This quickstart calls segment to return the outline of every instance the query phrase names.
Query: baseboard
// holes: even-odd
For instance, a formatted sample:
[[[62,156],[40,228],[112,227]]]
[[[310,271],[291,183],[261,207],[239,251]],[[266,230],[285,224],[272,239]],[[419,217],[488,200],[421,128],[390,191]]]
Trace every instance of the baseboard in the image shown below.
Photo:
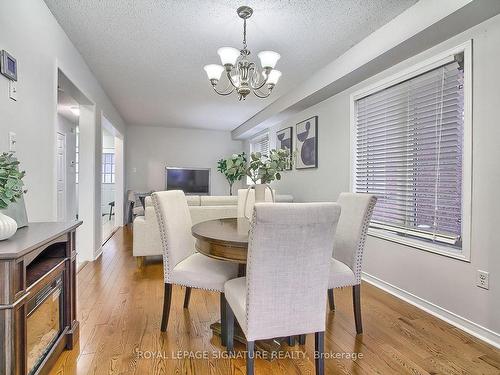
[[[403,300],[448,323],[497,348],[500,348],[500,334],[471,321],[428,301],[380,279],[367,273],[363,272],[362,279],[367,282],[393,295],[398,298]]]

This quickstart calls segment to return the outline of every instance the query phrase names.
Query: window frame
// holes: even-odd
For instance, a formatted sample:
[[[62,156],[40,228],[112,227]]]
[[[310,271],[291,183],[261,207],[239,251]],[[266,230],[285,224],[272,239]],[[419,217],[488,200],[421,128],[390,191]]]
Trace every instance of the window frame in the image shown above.
[[[117,171],[113,172],[113,167],[116,168],[115,152],[106,152],[106,149],[102,154],[102,158],[103,158],[102,162],[101,183],[102,184],[106,185],[111,184],[115,184],[116,182],[116,172]],[[105,159],[105,155],[113,155],[111,163],[107,163],[104,159]],[[111,172],[106,172],[105,170],[107,164],[111,167]],[[111,182],[105,182],[106,178],[106,176],[110,176]]]
[[[268,142],[268,148],[269,152],[271,149],[270,138],[270,134],[268,131],[261,133],[258,135],[249,140],[249,153],[248,158],[254,152],[252,149],[255,144],[259,143],[262,139],[267,138]],[[246,183],[249,187],[249,185],[253,185],[254,183],[251,178],[248,175],[246,178]],[[258,180],[257,183],[260,183],[260,180]]]
[[[460,45],[445,51],[359,90],[351,94],[350,99],[350,191],[355,192],[356,166],[356,123],[355,102],[360,99],[439,67],[453,60],[455,54],[464,53],[464,122],[462,168],[462,247],[460,251],[440,244],[432,243],[416,238],[403,237],[388,231],[370,227],[367,235],[405,245],[414,248],[460,260],[470,262],[471,244],[472,198],[472,107],[472,40],[468,40]]]

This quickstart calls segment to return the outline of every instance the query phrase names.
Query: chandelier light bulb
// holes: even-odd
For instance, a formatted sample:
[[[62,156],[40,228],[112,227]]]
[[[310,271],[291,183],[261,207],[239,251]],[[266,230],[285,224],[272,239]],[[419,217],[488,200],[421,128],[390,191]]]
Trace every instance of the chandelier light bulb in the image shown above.
[[[267,84],[273,85],[273,86],[277,84],[278,81],[282,74],[280,71],[276,70],[273,69],[269,74],[267,82]]]
[[[260,60],[262,68],[266,69],[267,68],[274,69],[275,65],[276,66],[277,62],[280,58],[281,57],[279,53],[272,51],[262,51],[258,53],[258,56]]]
[[[219,80],[225,68],[223,66],[216,64],[210,64],[204,66],[204,70],[205,70],[209,80]]]
[[[240,55],[240,51],[238,49],[231,47],[222,47],[217,50],[217,52],[220,57],[222,65],[226,66],[231,65],[229,66],[234,66],[236,63],[236,61]]]

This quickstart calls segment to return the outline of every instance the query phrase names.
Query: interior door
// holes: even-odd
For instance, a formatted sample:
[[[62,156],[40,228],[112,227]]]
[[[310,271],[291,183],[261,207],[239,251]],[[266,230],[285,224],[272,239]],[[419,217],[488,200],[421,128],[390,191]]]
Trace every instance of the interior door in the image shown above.
[[[56,183],[57,187],[57,221],[64,221],[66,214],[66,135],[58,132],[56,142],[56,163],[57,179]]]

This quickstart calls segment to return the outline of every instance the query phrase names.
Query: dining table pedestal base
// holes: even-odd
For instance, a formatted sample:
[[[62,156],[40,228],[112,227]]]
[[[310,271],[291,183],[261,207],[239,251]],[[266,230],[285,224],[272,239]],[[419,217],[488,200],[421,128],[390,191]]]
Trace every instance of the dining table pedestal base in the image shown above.
[[[277,338],[279,339],[258,340],[255,345],[255,349],[260,352],[262,358],[270,361],[273,360],[279,356],[279,352],[283,350],[288,338]],[[234,336],[234,340],[245,345],[247,341],[244,334],[239,325],[235,321]],[[213,322],[210,326],[214,336],[221,336],[221,322]]]

